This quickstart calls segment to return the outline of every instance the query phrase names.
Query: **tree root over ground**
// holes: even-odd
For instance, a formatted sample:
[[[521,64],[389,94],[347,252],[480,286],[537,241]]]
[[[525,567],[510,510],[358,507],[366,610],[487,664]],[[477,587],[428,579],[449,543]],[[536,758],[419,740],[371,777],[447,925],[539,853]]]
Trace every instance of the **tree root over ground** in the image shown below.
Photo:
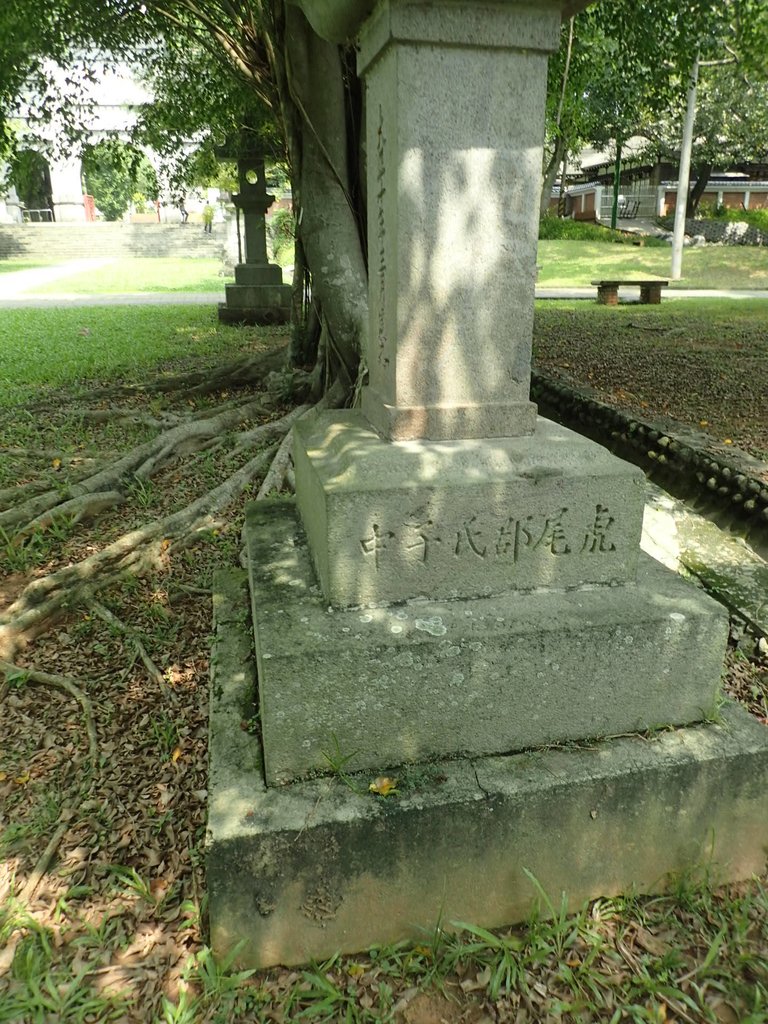
[[[128,501],[137,482],[144,482],[174,461],[193,452],[215,449],[227,460],[246,460],[225,479],[180,510],[127,532],[84,557],[30,581],[0,614],[0,657],[10,663],[26,640],[44,631],[58,616],[88,602],[103,620],[112,614],[95,600],[96,593],[124,570],[137,573],[166,564],[170,554],[194,542],[216,526],[223,511],[235,502],[250,484],[263,480],[258,498],[283,487],[291,478],[289,431],[294,422],[312,409],[337,403],[339,396],[332,392],[314,408],[303,404],[272,422],[259,422],[277,407],[277,400],[267,392],[244,400],[226,402],[209,411],[192,411],[185,420],[160,431],[156,437],[138,445],[112,463],[68,485],[30,496],[22,487],[22,500],[0,512],[0,529],[10,545],[19,549],[34,535],[44,534],[55,522],[71,525]],[[130,640],[153,682],[159,682],[168,696],[168,687],[137,636],[117,618],[111,623]]]
[[[146,481],[175,459],[220,441],[221,437],[234,428],[266,414],[273,403],[269,397],[260,396],[247,402],[229,403],[215,410],[203,419],[191,418],[164,431],[151,440],[139,445],[110,465],[64,488],[55,488],[29,498],[0,512],[0,527],[7,531],[12,529],[18,541],[38,529],[46,529],[55,519],[66,517],[74,523],[90,518],[125,500],[127,488],[136,481]],[[274,426],[267,424],[263,433],[281,437],[283,432],[281,424]]]
[[[57,613],[81,600],[85,591],[95,591],[121,571],[129,570],[137,572],[154,565],[160,567],[165,553],[173,542],[185,539],[210,527],[214,516],[235,500],[252,480],[266,471],[277,446],[272,446],[250,460],[221,484],[183,509],[137,530],[130,531],[99,551],[72,565],[66,566],[28,584],[19,596],[0,616],[0,657],[11,657],[25,637],[39,633]]]
[[[24,683],[49,687],[65,693],[77,700],[83,711],[86,733],[88,739],[89,757],[92,767],[96,767],[98,760],[98,744],[92,704],[84,690],[69,677],[47,673],[27,667],[14,664],[0,659],[0,671],[4,674],[6,682],[0,690],[0,697],[5,697],[3,692],[12,678],[22,679]]]
[[[263,385],[269,374],[285,370],[288,351],[288,342],[284,341],[269,349],[249,354],[219,367],[166,376],[145,384],[104,386],[79,396],[80,402],[170,394],[180,395],[184,397],[201,397],[229,390],[241,390]],[[38,412],[55,408],[54,404],[46,400],[29,406],[30,411]],[[130,419],[135,412],[114,410],[114,416]],[[103,419],[97,411],[85,414],[88,418]]]

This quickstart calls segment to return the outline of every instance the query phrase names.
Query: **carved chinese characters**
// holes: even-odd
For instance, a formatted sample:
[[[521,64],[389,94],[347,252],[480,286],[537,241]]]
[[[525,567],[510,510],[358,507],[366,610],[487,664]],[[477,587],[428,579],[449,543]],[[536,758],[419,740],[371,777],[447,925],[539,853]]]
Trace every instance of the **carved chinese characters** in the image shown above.
[[[315,546],[314,558],[321,586],[330,603],[340,607],[383,604],[418,598],[451,599],[460,595],[470,598],[519,590],[558,589],[633,582],[638,558],[637,537],[642,525],[644,480],[641,470],[628,470],[600,448],[547,421],[540,421],[538,438],[547,454],[541,459],[525,438],[453,444],[403,443],[393,450],[361,425],[354,412],[336,413],[334,432],[321,451],[311,446],[315,428],[310,422],[297,428],[311,452],[312,466],[324,483],[324,490],[306,488],[306,532]],[[297,448],[297,477],[304,476],[303,452]]]
[[[596,504],[593,517],[585,528],[575,521],[568,508],[555,509],[549,514],[511,515],[500,521],[493,517],[476,514],[464,519],[457,525],[453,523],[437,524],[422,513],[407,516],[402,524],[391,529],[375,522],[359,543],[362,556],[371,561],[376,570],[383,569],[397,561],[424,565],[437,559],[478,560],[505,560],[515,565],[523,558],[537,555],[566,556],[575,554],[610,555],[618,550],[611,534],[616,520],[607,506]]]

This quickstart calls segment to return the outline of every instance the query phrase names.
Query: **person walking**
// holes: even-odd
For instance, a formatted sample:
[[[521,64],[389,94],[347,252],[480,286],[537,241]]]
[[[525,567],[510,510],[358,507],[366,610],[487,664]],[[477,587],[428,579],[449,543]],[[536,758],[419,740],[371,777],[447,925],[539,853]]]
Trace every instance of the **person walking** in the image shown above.
[[[205,206],[202,212],[203,225],[206,233],[212,233],[212,225],[214,217],[214,209],[208,202]]]

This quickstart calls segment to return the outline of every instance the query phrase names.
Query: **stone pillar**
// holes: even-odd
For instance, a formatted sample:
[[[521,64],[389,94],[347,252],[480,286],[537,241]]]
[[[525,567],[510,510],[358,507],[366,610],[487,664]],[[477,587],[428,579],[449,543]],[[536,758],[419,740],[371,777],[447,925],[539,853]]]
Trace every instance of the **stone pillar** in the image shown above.
[[[50,158],[49,163],[53,208],[55,221],[60,223],[67,222],[83,223],[86,219],[81,178],[81,160],[69,159],[54,160]]]
[[[422,5],[390,3],[380,4],[361,32],[358,68],[366,83],[370,290],[370,383],[363,396],[363,412],[382,435],[394,439],[424,438],[443,439],[526,435],[534,431],[536,412],[529,395],[538,212],[530,197],[541,175],[542,135],[548,53],[559,45],[560,3],[531,6],[506,3],[476,4],[468,0],[425,9]]]
[[[0,223],[9,224],[13,224],[22,223],[23,219],[18,195],[14,186],[10,183],[5,186],[3,194],[0,194]],[[6,175],[9,166],[0,162],[0,183]]]
[[[264,158],[260,156],[241,156],[238,160],[239,193],[233,196],[233,202],[241,218],[241,239],[244,251],[244,261],[235,265],[235,285],[226,285],[226,302],[219,305],[219,320],[230,323],[250,323],[263,324],[286,323],[290,320],[291,288],[283,284],[281,267],[269,263],[267,254],[265,213],[275,200],[266,190]]]

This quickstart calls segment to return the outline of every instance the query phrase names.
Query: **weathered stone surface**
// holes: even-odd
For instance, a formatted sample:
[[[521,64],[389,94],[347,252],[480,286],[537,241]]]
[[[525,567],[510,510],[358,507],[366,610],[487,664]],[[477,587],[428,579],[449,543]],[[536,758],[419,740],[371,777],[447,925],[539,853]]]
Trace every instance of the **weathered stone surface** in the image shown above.
[[[290,307],[290,287],[286,285],[250,285],[228,284],[225,288],[227,305],[233,308],[240,307],[258,308],[271,307]]]
[[[460,754],[483,755],[701,720],[714,712],[727,632],[726,612],[719,604],[645,557],[635,585],[521,593],[464,601],[417,601],[384,608],[334,611],[320,595],[291,502],[271,501],[250,505],[246,520],[266,778],[273,785],[329,768],[329,755],[338,747],[345,755],[355,752],[354,767],[375,769],[399,763]]]
[[[486,596],[517,589],[631,581],[635,575],[643,515],[644,477],[640,470],[615,458],[599,445],[541,418],[534,437],[435,443],[418,441],[395,444],[381,440],[356,410],[332,412],[296,426],[294,453],[297,502],[323,592],[329,602],[338,607],[380,604],[419,597],[442,598]]]
[[[375,0],[288,0],[301,7],[316,32],[325,39],[334,42],[344,42],[354,37],[358,32],[363,22],[371,13],[375,6]],[[565,0],[558,4],[557,0],[537,0],[538,5],[546,7],[557,6],[562,10],[563,17],[571,17],[594,0]],[[531,7],[530,0],[505,0],[511,3],[525,3]],[[414,0],[410,4],[415,7]]]
[[[445,439],[526,435],[535,429],[535,407],[529,402],[530,366],[538,211],[531,186],[540,174],[547,52],[558,47],[559,4],[531,5],[462,2],[423,5],[390,0],[379,5],[362,30],[358,67],[366,82],[370,293],[369,386],[363,393],[363,412],[385,437]]]
[[[643,528],[643,548],[659,561],[675,571],[693,574],[701,581],[706,590],[732,611],[738,619],[747,623],[756,634],[768,636],[768,562],[742,538],[727,532],[708,519],[693,511],[690,506],[649,483]]]
[[[265,263],[261,265],[255,264],[236,264],[235,269],[235,286],[242,286],[261,287],[268,286],[277,286],[283,289],[281,296],[290,295],[290,286],[283,285],[282,270],[278,265]]]
[[[227,323],[242,323],[267,325],[289,323],[291,314],[291,286],[281,284],[271,285],[251,285],[229,284],[225,286],[226,302],[218,304],[218,320]]]
[[[352,779],[358,793],[338,779],[317,779],[276,789],[267,789],[260,771],[261,751],[258,738],[238,727],[250,714],[254,673],[242,613],[242,573],[220,575],[215,582],[216,642],[212,661],[211,756],[208,837],[208,882],[212,945],[222,958],[242,942],[236,965],[249,968],[301,962],[402,939],[420,940],[437,925],[462,919],[494,928],[524,918],[535,904],[536,894],[523,869],[531,871],[556,904],[565,890],[572,908],[585,899],[628,891],[662,891],[671,874],[706,869],[711,880],[736,880],[764,871],[768,843],[768,731],[740,709],[726,707],[721,725],[696,726],[661,733],[649,739],[618,739],[569,750],[544,750],[505,757],[446,762],[415,772],[398,772],[400,795],[383,801],[366,792],[372,775]]]

